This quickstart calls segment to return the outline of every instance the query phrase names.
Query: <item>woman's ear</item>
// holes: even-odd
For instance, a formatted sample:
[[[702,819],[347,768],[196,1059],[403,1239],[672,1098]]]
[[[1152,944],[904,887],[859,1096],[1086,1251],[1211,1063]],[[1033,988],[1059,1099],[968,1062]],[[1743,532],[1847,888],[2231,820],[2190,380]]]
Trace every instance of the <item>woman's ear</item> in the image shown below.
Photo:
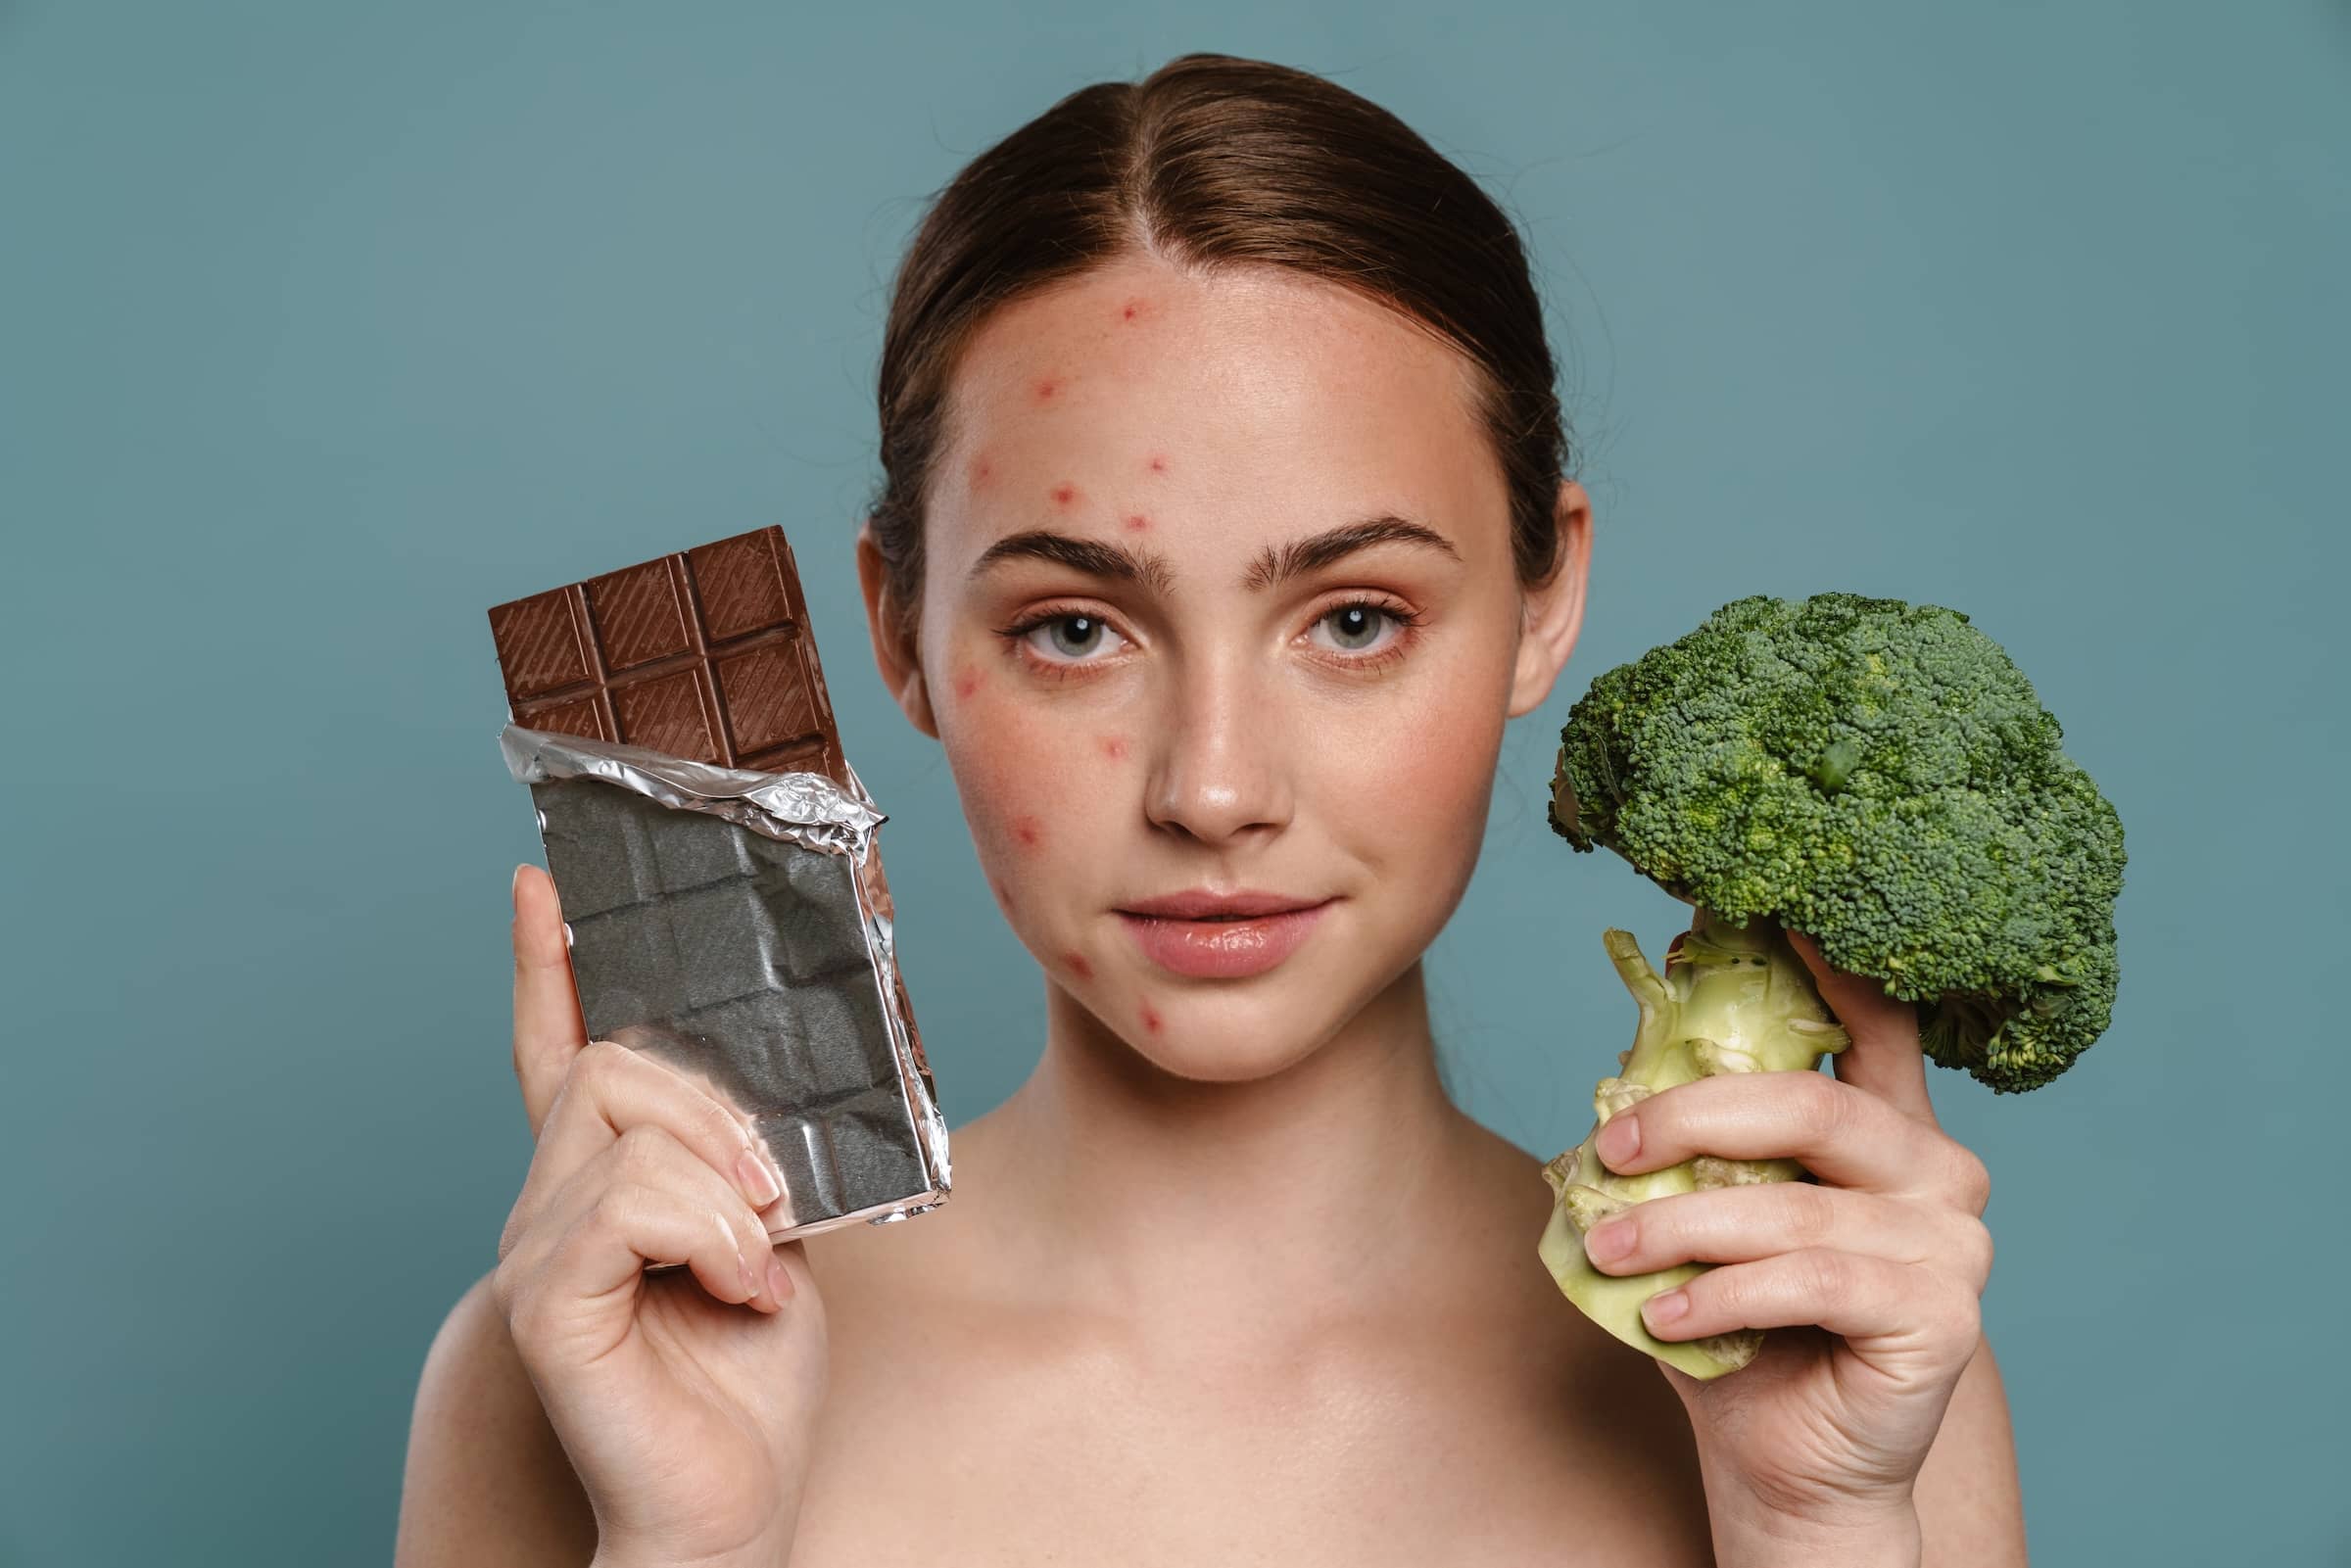
[[[1547,584],[1523,592],[1524,620],[1507,716],[1515,718],[1533,710],[1545,700],[1568,659],[1580,631],[1590,553],[1591,504],[1583,486],[1571,478],[1560,484],[1556,509],[1558,536],[1556,569]]]
[[[911,723],[925,735],[936,739],[938,734],[918,653],[913,607],[904,603],[893,590],[889,569],[868,518],[859,530],[856,548],[857,568],[877,668],[883,682]]]

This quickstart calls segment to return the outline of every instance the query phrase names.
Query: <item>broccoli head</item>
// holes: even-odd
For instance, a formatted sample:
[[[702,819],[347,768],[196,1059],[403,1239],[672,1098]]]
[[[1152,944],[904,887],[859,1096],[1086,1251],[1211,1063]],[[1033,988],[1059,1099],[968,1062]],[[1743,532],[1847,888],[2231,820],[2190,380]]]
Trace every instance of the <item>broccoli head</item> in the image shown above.
[[[2125,862],[2122,825],[2087,774],[2061,751],[2062,729],[2004,651],[1954,609],[1832,592],[1796,602],[1756,595],[1726,604],[1692,633],[1600,676],[1569,713],[1555,774],[1552,824],[1579,852],[1606,845],[1676,896],[1736,927],[1758,917],[1813,936],[1826,960],[1918,1005],[1925,1052],[2004,1093],[2033,1089],[2057,1076],[2106,1029],[2118,982],[2114,911]]]

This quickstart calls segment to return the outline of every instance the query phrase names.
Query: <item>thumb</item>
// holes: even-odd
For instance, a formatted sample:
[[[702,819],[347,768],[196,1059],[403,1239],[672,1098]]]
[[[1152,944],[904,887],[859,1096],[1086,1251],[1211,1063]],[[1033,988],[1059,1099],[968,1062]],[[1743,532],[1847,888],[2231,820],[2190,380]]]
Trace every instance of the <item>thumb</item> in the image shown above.
[[[1811,972],[1816,988],[1852,1042],[1833,1059],[1836,1078],[1879,1096],[1910,1116],[1937,1125],[1927,1086],[1915,1005],[1887,993],[1883,981],[1849,974],[1829,965],[1810,936],[1789,929],[1789,942]]]

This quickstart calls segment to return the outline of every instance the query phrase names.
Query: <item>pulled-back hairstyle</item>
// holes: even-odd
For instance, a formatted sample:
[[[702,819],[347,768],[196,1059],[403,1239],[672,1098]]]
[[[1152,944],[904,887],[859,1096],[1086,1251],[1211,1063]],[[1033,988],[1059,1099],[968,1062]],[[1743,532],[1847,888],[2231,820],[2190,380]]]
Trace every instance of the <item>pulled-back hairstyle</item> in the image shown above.
[[[980,155],[935,198],[897,271],[877,384],[883,481],[867,508],[893,597],[911,623],[923,581],[925,501],[944,430],[951,374],[973,332],[998,306],[1128,254],[1149,253],[1182,266],[1277,265],[1360,291],[1453,345],[1474,365],[1479,417],[1494,439],[1509,492],[1514,567],[1522,585],[1540,586],[1557,570],[1557,497],[1567,449],[1541,308],[1514,226],[1470,177],[1386,110],[1318,75],[1277,65],[1209,53],[1175,58],[1139,83],[1102,82],[1076,91]]]

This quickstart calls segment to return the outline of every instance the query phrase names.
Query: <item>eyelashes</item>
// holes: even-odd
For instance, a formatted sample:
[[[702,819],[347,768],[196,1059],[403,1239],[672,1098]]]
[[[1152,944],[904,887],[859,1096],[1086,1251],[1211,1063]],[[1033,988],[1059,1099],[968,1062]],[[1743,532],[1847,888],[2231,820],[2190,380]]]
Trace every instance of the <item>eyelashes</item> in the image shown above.
[[[1361,673],[1384,668],[1404,658],[1417,637],[1423,616],[1399,601],[1360,593],[1322,608],[1300,637],[1316,647],[1315,658],[1345,673]],[[1093,608],[1076,605],[1044,605],[998,631],[1009,654],[1033,673],[1047,679],[1064,680],[1087,676],[1113,662],[1118,651],[1132,642]],[[1393,636],[1365,644],[1336,639],[1352,639],[1391,628]],[[1334,641],[1320,643],[1313,635],[1335,625]]]

